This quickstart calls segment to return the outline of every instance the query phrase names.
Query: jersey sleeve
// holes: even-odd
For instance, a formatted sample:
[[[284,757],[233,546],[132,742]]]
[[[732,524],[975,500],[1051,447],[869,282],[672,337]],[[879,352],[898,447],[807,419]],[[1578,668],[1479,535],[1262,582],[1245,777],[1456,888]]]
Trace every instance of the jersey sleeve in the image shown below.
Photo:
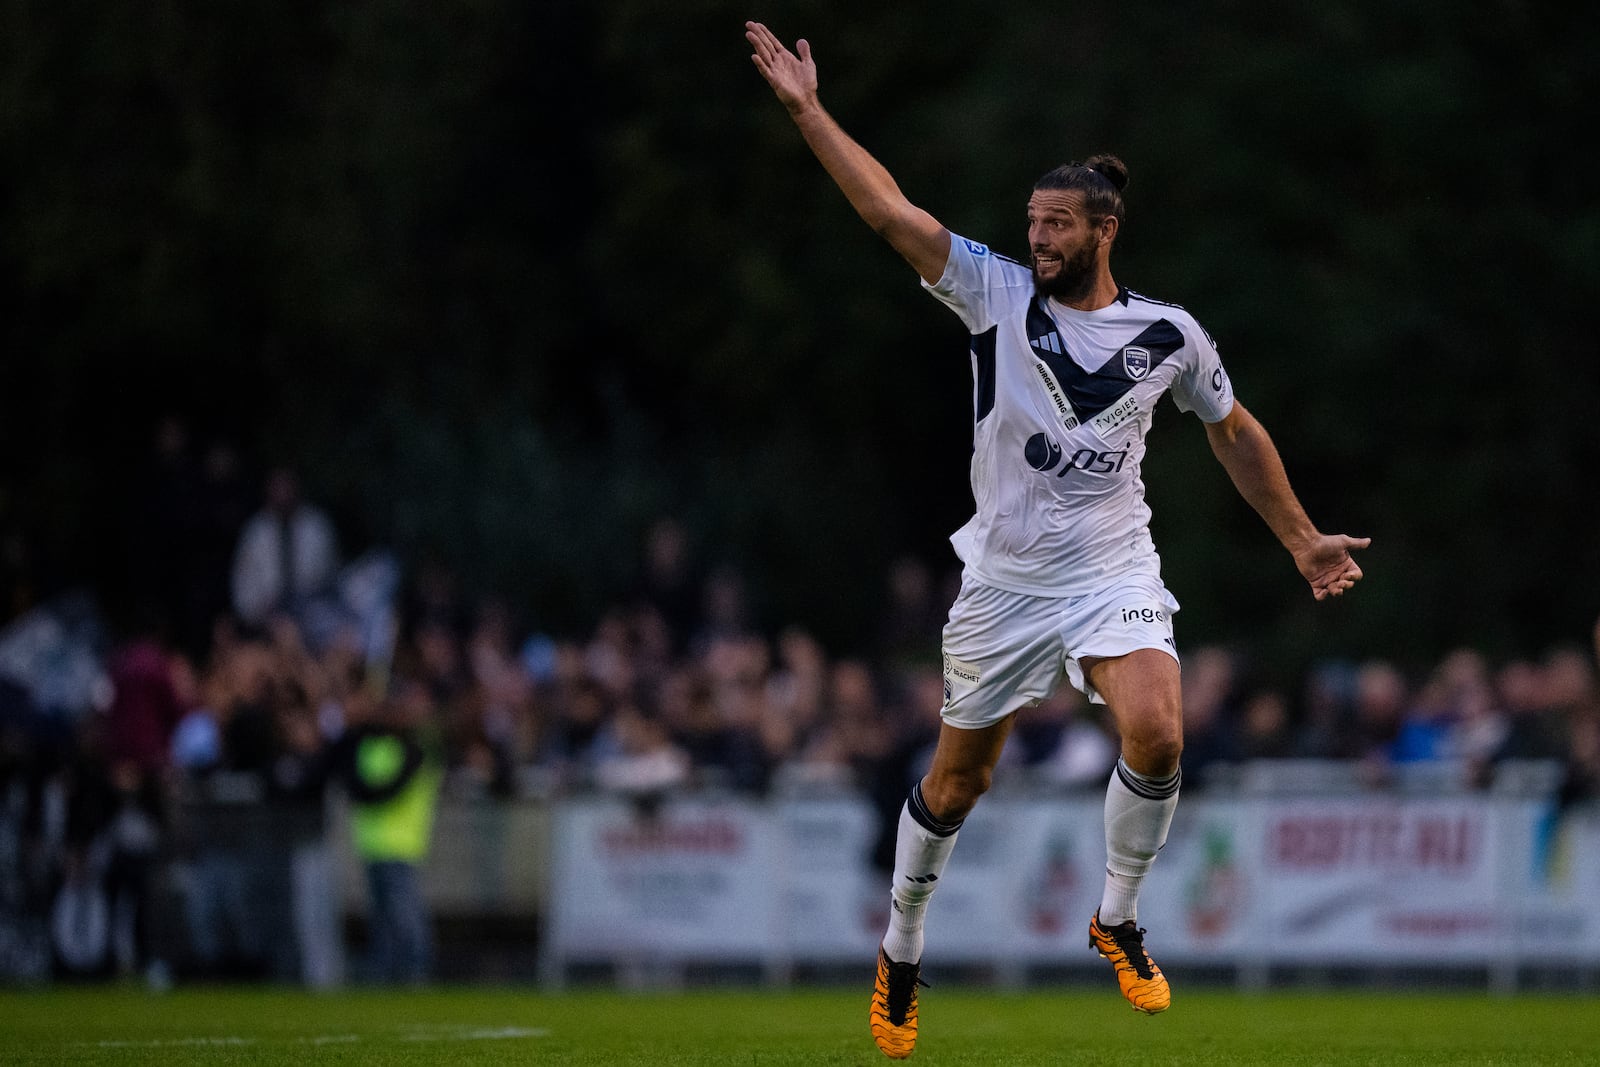
[[[923,287],[957,314],[973,335],[983,333],[1019,306],[1031,299],[1033,288],[1031,271],[1020,263],[994,253],[983,244],[952,234],[949,257],[943,274],[937,283],[922,282]]]
[[[1203,422],[1212,423],[1220,421],[1230,413],[1235,402],[1230,380],[1210,335],[1191,318],[1179,325],[1189,344],[1184,368],[1174,381],[1170,392],[1179,410],[1194,412]]]

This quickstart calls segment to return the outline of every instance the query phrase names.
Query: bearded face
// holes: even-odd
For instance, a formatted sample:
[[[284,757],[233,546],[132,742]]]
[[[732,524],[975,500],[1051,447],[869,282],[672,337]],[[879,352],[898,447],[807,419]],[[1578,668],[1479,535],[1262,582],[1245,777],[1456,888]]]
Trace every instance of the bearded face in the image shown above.
[[[1084,213],[1081,193],[1075,190],[1038,189],[1034,191],[1028,206],[1028,237],[1036,291],[1042,296],[1055,298],[1063,303],[1073,304],[1089,296],[1101,275],[1103,249],[1101,228]]]
[[[1098,238],[1091,232],[1076,247],[1065,250],[1033,248],[1033,274],[1036,290],[1041,296],[1054,298],[1068,305],[1088,296],[1094,285],[1097,275]]]

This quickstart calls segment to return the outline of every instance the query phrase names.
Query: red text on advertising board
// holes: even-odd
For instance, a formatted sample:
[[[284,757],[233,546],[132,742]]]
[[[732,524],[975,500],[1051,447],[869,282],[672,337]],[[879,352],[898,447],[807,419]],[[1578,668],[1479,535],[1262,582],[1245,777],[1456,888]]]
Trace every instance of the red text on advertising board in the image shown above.
[[[1268,824],[1267,859],[1272,866],[1294,869],[1366,868],[1447,871],[1461,871],[1471,868],[1481,855],[1485,831],[1481,820],[1472,814],[1375,812],[1284,816]]]

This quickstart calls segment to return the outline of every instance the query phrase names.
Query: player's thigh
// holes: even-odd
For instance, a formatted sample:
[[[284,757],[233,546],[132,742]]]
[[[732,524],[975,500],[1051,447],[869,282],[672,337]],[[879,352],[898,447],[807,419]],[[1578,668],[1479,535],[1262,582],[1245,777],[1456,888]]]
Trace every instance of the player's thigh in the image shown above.
[[[1084,663],[1087,678],[1107,704],[1123,741],[1123,758],[1136,772],[1155,775],[1172,773],[1182,746],[1181,673],[1177,659],[1163,650],[1144,647],[1119,656],[1089,660]]]

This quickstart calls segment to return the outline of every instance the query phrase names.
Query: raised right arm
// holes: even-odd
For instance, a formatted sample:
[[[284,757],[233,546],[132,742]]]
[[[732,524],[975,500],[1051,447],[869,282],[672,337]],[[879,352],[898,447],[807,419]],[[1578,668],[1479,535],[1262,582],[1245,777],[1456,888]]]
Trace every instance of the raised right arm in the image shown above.
[[[909,202],[887,170],[839,126],[819,103],[817,71],[808,41],[797,41],[797,54],[790,52],[762,23],[746,22],[746,36],[755,51],[751,58],[783,104],[811,149],[862,219],[887,241],[929,284],[937,283],[945,270],[950,248],[950,232],[930,214]]]

